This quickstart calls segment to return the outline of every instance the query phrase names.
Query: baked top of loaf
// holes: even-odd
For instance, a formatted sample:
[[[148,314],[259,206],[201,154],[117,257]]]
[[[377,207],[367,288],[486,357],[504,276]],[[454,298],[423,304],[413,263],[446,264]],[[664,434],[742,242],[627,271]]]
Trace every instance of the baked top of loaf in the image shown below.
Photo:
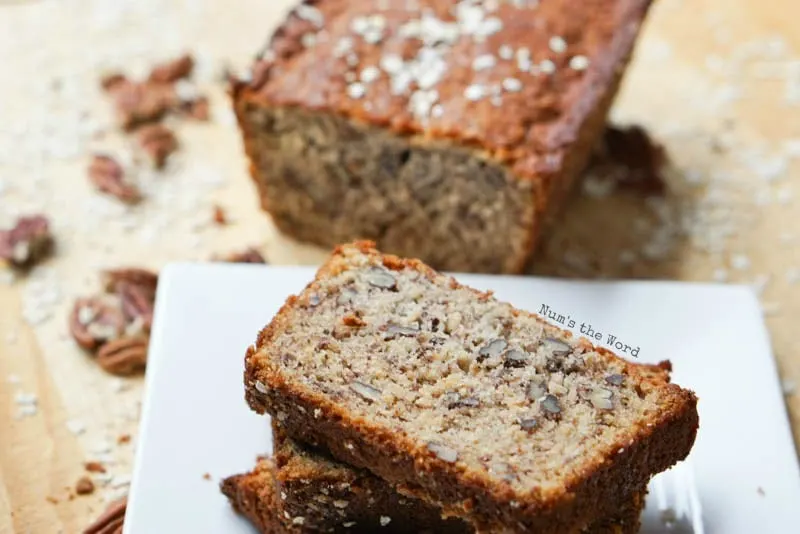
[[[470,487],[469,495],[483,497],[519,519],[531,519],[604,479],[638,484],[688,455],[697,429],[696,396],[669,382],[668,372],[629,363],[529,314],[437,273],[420,262],[381,254],[366,242],[339,247],[311,284],[297,297],[291,297],[246,355],[246,396],[254,411],[269,411],[282,420],[291,401],[301,407],[311,423],[318,418],[329,436],[344,429],[362,440],[371,451],[386,450],[387,456],[413,459],[421,493],[437,502],[454,498],[434,482],[439,473],[456,483],[448,492]],[[391,467],[364,465],[386,478],[398,475]],[[614,473],[613,468],[624,466],[630,473]],[[335,442],[326,443],[336,453]]]
[[[518,177],[536,177],[539,171],[559,168],[564,150],[575,140],[581,126],[629,56],[651,0],[582,0],[578,5],[570,0],[308,0],[296,8],[278,29],[254,66],[251,84],[238,87],[234,96],[271,106],[294,106],[337,114],[427,140],[453,140],[458,144],[478,147],[491,157],[509,164]]]

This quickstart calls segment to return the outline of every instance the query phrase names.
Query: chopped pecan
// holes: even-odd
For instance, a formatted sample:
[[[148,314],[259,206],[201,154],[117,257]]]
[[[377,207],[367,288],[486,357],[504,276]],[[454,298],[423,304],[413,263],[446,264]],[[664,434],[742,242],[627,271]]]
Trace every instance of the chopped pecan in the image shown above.
[[[5,260],[15,267],[22,268],[30,267],[46,256],[52,250],[53,240],[49,228],[49,222],[47,218],[41,215],[34,215],[19,218],[12,229],[0,231],[0,260]]]
[[[141,147],[149,157],[155,168],[160,169],[164,167],[168,156],[177,150],[178,144],[176,137],[170,129],[160,124],[151,124],[143,127],[138,134],[138,142]]]
[[[268,80],[273,64],[274,63],[261,59],[256,61],[252,68],[249,86],[252,90],[256,90],[262,87]]]
[[[83,531],[83,534],[121,534],[127,506],[127,496],[120,499],[109,504],[105,511],[90,525]]]
[[[156,65],[152,70],[148,78],[150,82],[167,83],[171,83],[183,78],[187,77],[191,74],[194,67],[194,60],[191,55],[186,54],[178,58]]]
[[[86,495],[90,494],[94,492],[95,488],[94,484],[90,478],[86,476],[82,476],[76,483],[75,490],[76,494],[81,495]]]
[[[142,330],[149,332],[152,325],[155,294],[146,287],[123,281],[117,284],[117,293],[121,300],[122,308],[123,313],[127,322],[128,334],[139,334]]]
[[[110,87],[109,91],[112,96],[120,124],[122,128],[129,131],[143,124],[154,122],[160,119],[164,114],[178,105],[179,101],[174,86],[170,84],[146,83],[139,83],[128,80],[122,80]]]
[[[126,76],[121,73],[117,72],[111,72],[101,77],[100,84],[103,90],[108,91],[113,90],[115,86],[127,81]]]
[[[88,350],[94,350],[99,346],[109,341],[116,339],[122,334],[124,327],[124,318],[119,307],[96,297],[79,299],[75,304],[71,313],[69,323],[71,334],[79,345]]]
[[[600,145],[590,161],[588,173],[614,180],[620,188],[634,191],[647,195],[659,195],[665,193],[666,187],[663,170],[669,160],[667,153],[664,147],[652,139],[647,131],[641,127],[636,125],[624,128],[611,126],[606,127]]]
[[[135,285],[148,290],[154,296],[157,288],[158,278],[158,274],[146,269],[138,268],[121,268],[107,270],[102,273],[103,284],[106,292],[117,292],[118,286],[122,282]]]
[[[101,463],[94,461],[89,461],[84,464],[84,467],[87,472],[100,473],[106,473],[106,469]]]
[[[124,337],[109,342],[101,347],[97,355],[98,364],[108,373],[121,376],[128,376],[145,369],[147,361],[148,339],[143,337]]]
[[[218,205],[213,206],[213,221],[219,225],[223,225],[227,224],[227,218],[224,209]]]
[[[200,96],[199,97],[185,101],[181,105],[181,110],[189,117],[201,121],[208,121],[210,117],[208,97]]]
[[[249,248],[239,252],[233,253],[220,257],[215,257],[213,261],[217,261],[233,263],[244,263],[263,264],[267,263],[263,256],[254,248]]]
[[[96,188],[101,191],[109,194],[126,203],[133,203],[137,202],[142,198],[139,189],[134,185],[127,183],[124,178],[124,171],[120,164],[110,156],[99,154],[94,156],[88,170],[89,177]]]
[[[358,316],[353,314],[345,315],[342,320],[344,325],[352,327],[363,327],[367,324],[362,318]]]

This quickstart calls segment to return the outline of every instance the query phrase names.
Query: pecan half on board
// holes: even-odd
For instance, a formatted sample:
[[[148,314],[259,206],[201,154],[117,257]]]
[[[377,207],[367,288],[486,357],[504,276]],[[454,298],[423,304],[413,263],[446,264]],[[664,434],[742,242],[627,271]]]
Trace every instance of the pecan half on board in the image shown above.
[[[136,268],[105,270],[102,275],[104,293],[94,297],[76,300],[69,321],[71,333],[78,344],[95,355],[97,363],[106,371],[112,374],[126,376],[144,370],[146,366],[150,330],[152,323],[158,278],[156,274],[148,270]]]
[[[120,499],[109,504],[105,511],[91,524],[83,530],[83,534],[121,534],[127,507],[127,496]]]
[[[112,196],[123,202],[131,204],[138,202],[141,198],[141,194],[138,188],[134,185],[126,182],[123,168],[116,160],[107,155],[102,154],[98,154],[93,157],[88,169],[88,175],[90,180],[96,189]]]

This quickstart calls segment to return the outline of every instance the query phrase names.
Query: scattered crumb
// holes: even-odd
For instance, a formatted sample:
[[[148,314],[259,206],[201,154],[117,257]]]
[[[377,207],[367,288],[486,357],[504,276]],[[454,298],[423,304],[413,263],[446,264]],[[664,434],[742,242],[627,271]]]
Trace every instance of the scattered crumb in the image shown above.
[[[123,434],[119,436],[118,435],[117,442],[119,444],[125,444],[130,443],[131,439],[131,438],[130,434]]]
[[[92,461],[84,463],[84,467],[87,472],[98,473],[106,473],[106,469],[100,462]]]
[[[762,302],[761,305],[762,313],[766,316],[772,316],[778,314],[780,311],[780,305],[775,302]]]
[[[55,497],[51,496],[47,496],[46,499],[49,503],[53,504],[57,504],[60,502]]]
[[[31,393],[17,392],[14,397],[16,405],[25,406],[35,406],[38,402],[38,398],[35,394]]]
[[[263,264],[267,263],[263,256],[255,248],[251,247],[244,250],[227,254],[222,256],[216,255],[212,257],[212,261],[216,261],[234,263],[256,263]]]
[[[762,487],[758,487],[757,490],[758,495],[763,497],[764,495],[765,497],[765,492]]]
[[[715,269],[712,275],[712,279],[716,282],[720,282],[720,283],[728,281],[728,273],[726,269],[719,268]]]
[[[68,420],[65,424],[68,430],[74,435],[80,435],[84,433],[86,429],[85,425],[81,421],[77,420]]]
[[[120,393],[127,390],[128,387],[125,381],[119,378],[115,378],[111,380],[111,390],[115,393]]]
[[[782,391],[785,396],[793,396],[796,391],[796,382],[792,380],[786,379],[782,381]]]
[[[131,482],[131,476],[126,474],[116,475],[111,479],[110,483],[111,487],[115,489],[122,488],[129,486]]]
[[[75,486],[75,490],[76,494],[81,495],[88,495],[93,493],[95,489],[95,485],[89,477],[83,476],[77,482]]]
[[[770,275],[759,275],[755,277],[753,283],[752,281],[752,286],[757,295],[761,296],[766,288],[770,280]]]
[[[224,209],[218,205],[213,206],[213,221],[220,225],[225,225],[228,221]]]
[[[203,474],[202,478],[205,480],[211,480],[211,476],[210,473],[207,472]]]
[[[128,487],[124,487],[105,493],[102,500],[106,503],[110,503],[114,501],[120,500],[128,495]]]
[[[745,270],[749,269],[751,264],[750,259],[745,255],[741,254],[737,254],[731,257],[731,264],[734,269],[739,270]]]
[[[9,331],[6,335],[6,340],[9,345],[15,345],[18,339],[18,335],[17,331]]]
[[[104,440],[100,440],[93,445],[90,451],[95,454],[103,454],[110,453],[112,449],[112,445],[108,441]]]
[[[38,408],[34,405],[27,405],[21,406],[17,409],[16,419],[22,419],[26,417],[35,416],[38,412]]]

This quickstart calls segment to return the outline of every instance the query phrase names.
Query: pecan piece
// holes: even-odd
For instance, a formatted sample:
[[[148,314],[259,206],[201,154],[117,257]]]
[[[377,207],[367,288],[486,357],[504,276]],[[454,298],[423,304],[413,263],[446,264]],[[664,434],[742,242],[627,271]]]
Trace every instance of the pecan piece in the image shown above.
[[[121,268],[107,270],[102,273],[103,283],[104,287],[107,292],[117,292],[119,284],[123,282],[135,285],[148,290],[154,297],[157,287],[158,279],[158,275],[150,270],[139,268]]]
[[[139,131],[138,140],[140,146],[148,156],[156,169],[161,169],[165,166],[168,156],[177,150],[178,146],[177,138],[169,128],[159,124],[155,124],[145,126]]]
[[[128,81],[125,75],[121,73],[117,72],[111,72],[101,77],[100,84],[102,89],[106,91],[111,91],[120,84]]]
[[[128,376],[145,369],[147,361],[148,339],[141,337],[123,337],[119,339],[111,341],[101,347],[97,355],[98,364],[108,373],[121,376]]]
[[[194,67],[194,60],[192,56],[188,54],[184,55],[175,59],[156,65],[151,71],[148,80],[152,82],[163,83],[171,83],[187,77],[191,74]]]
[[[99,154],[94,156],[88,170],[89,177],[94,186],[100,191],[109,194],[126,203],[133,203],[137,202],[142,198],[139,189],[134,185],[127,183],[124,178],[124,172],[122,166],[114,159],[106,155]]]
[[[350,327],[359,328],[366,326],[367,324],[362,318],[354,314],[349,314],[344,316],[342,320],[343,324]]]
[[[219,225],[223,225],[227,224],[227,217],[225,212],[223,208],[216,204],[213,208],[213,221]]]
[[[20,268],[30,267],[48,255],[52,249],[53,239],[49,229],[49,222],[47,218],[41,215],[19,217],[12,229],[0,231],[0,260],[5,260],[15,267]]]
[[[124,327],[124,319],[119,307],[113,305],[98,298],[83,298],[76,301],[71,314],[69,324],[72,336],[81,347],[88,350],[94,350],[99,346],[109,341],[116,339],[122,334]]]
[[[128,325],[129,330],[129,334],[141,333],[137,330],[143,330],[149,332],[152,324],[154,309],[154,294],[147,287],[138,285],[128,282],[122,281],[117,284],[117,293],[121,300],[122,310]]]
[[[250,247],[240,252],[231,253],[224,256],[212,258],[216,261],[234,263],[242,263],[265,264],[267,263],[263,256],[254,248]]]
[[[95,485],[90,478],[86,476],[82,476],[76,483],[75,490],[76,494],[81,495],[87,495],[93,493],[95,489]]]
[[[105,511],[90,525],[83,531],[83,534],[121,534],[127,506],[127,497],[124,497],[109,504]]]
[[[181,105],[181,111],[187,116],[199,121],[208,121],[210,118],[210,110],[208,98],[204,96],[198,96],[200,97],[185,101]]]
[[[123,79],[112,85],[109,90],[113,99],[118,119],[122,128],[129,131],[140,125],[157,121],[167,112],[178,105],[179,101],[174,88],[171,84],[139,83]]]

